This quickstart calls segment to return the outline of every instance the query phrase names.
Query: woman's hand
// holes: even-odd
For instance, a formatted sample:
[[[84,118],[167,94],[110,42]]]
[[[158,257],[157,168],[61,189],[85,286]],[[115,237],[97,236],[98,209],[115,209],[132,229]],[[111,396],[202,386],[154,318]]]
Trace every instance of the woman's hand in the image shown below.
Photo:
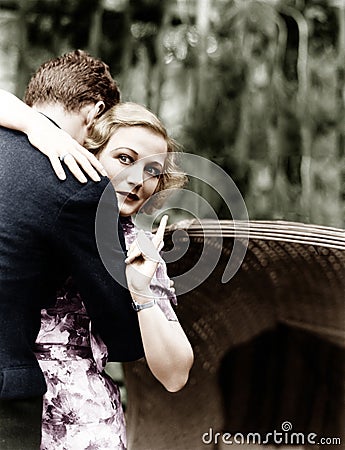
[[[137,315],[142,338],[146,361],[152,373],[168,391],[175,392],[179,390],[186,384],[194,358],[191,346],[179,322],[168,320],[158,304],[152,307],[140,310]],[[169,217],[165,215],[161,220],[156,233],[151,241],[143,231],[139,231],[137,238],[131,246],[128,252],[126,272],[128,286],[133,299],[138,303],[146,303],[154,297],[149,287],[153,275],[161,258],[158,252],[163,244],[164,231]]]
[[[27,105],[14,95],[0,88],[0,124],[5,127],[20,131],[26,134],[31,144],[48,157],[55,172],[59,179],[63,180],[67,178],[61,162],[61,158],[72,173],[80,182],[85,183],[87,180],[83,171],[94,181],[100,181],[97,171],[103,175],[107,175],[100,163],[93,154],[88,151],[72,138],[69,134],[57,127],[46,117]]]
[[[60,180],[66,180],[66,175],[62,165],[62,160],[77,179],[82,183],[86,183],[87,179],[83,171],[94,181],[101,181],[98,172],[106,177],[106,173],[101,164],[94,155],[83,147],[66,132],[53,124],[44,116],[40,114],[39,121],[41,125],[38,127],[38,122],[25,131],[31,144],[48,157],[54,171]]]
[[[158,252],[162,247],[164,234],[168,219],[168,215],[164,215],[161,220],[157,231],[152,240],[151,241],[141,229],[139,231],[136,239],[130,247],[128,251],[128,255],[125,261],[127,265],[126,270],[126,275],[128,287],[132,295],[133,299],[139,303],[144,303],[152,299],[152,294],[149,288],[152,278],[157,268],[158,263],[162,260]]]

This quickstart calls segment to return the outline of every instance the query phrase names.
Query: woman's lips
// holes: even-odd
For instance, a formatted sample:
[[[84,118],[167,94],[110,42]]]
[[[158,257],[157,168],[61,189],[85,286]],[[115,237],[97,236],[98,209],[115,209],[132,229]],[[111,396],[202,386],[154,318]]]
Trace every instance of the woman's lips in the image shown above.
[[[126,201],[128,199],[134,201],[139,200],[139,197],[135,194],[128,192],[121,192],[121,191],[117,193],[125,197],[126,197]]]

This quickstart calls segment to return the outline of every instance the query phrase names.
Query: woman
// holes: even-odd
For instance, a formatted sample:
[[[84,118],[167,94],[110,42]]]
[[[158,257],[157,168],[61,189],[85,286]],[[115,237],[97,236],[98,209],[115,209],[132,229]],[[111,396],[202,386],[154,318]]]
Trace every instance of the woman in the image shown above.
[[[94,125],[86,144],[97,157],[111,179],[117,193],[121,218],[128,250],[126,276],[128,285],[138,317],[147,364],[155,377],[170,391],[178,391],[186,383],[193,360],[193,352],[168,300],[177,301],[167,276],[165,264],[157,257],[152,257],[161,246],[167,217],[163,217],[157,232],[149,241],[147,235],[135,228],[130,217],[141,209],[147,207],[147,201],[157,192],[172,186],[182,186],[185,177],[177,171],[173,160],[174,144],[157,118],[144,107],[131,103],[124,103],[116,106],[103,115]],[[59,292],[54,307],[42,311],[41,329],[37,339],[36,355],[46,378],[48,389],[44,399],[41,449],[126,449],[124,418],[117,385],[103,372],[106,361],[106,347],[97,335],[93,335],[90,321],[77,289],[70,278]],[[42,119],[42,126],[56,134],[56,127]],[[6,124],[16,125],[7,111]]]

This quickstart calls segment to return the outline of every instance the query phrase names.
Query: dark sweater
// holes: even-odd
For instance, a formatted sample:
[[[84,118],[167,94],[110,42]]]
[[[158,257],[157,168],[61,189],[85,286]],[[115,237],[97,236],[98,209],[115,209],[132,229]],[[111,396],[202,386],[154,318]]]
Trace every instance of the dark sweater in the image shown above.
[[[92,321],[94,330],[98,332],[108,347],[110,361],[130,361],[144,356],[137,317],[132,307],[128,290],[120,285],[103,265],[97,246],[102,248],[102,255],[106,260],[106,266],[112,268],[124,278],[124,244],[122,231],[118,226],[118,210],[114,189],[107,187],[110,181],[104,177],[100,183],[89,182],[82,186],[69,172],[66,181],[61,182],[53,172],[48,159],[30,145],[25,135],[0,127],[0,373],[0,398],[17,398],[42,395],[46,388],[44,378],[33,352],[34,343],[40,327],[40,310],[50,306],[55,300],[56,290],[70,274],[74,278]],[[101,224],[97,242],[95,236],[95,221],[97,208],[103,192]]]

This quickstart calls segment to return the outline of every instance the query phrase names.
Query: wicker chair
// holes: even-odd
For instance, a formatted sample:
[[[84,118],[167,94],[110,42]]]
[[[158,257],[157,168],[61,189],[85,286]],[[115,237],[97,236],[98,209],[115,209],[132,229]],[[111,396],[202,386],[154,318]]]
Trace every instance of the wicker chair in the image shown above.
[[[287,222],[243,222],[221,221],[220,227],[223,240],[218,265],[203,283],[180,296],[176,311],[180,321],[194,349],[195,361],[188,384],[178,393],[168,393],[152,376],[143,360],[125,365],[125,379],[128,391],[128,438],[130,450],[195,450],[207,448],[201,436],[210,430],[237,433],[281,431],[283,421],[290,421],[295,432],[316,433],[320,436],[338,436],[344,438],[344,386],[345,310],[344,306],[345,286],[345,232],[339,229]],[[189,239],[188,251],[178,261],[168,264],[169,275],[177,278],[195,264],[202,252],[205,257],[214,245],[219,245],[219,223],[205,221],[179,224],[172,227],[166,233],[166,249],[173,247],[178,253],[185,244],[186,233],[176,234],[176,230],[185,230]],[[226,284],[221,281],[236,238],[237,242],[247,247],[245,257],[236,274]],[[182,285],[176,285],[177,292],[188,290]]]

